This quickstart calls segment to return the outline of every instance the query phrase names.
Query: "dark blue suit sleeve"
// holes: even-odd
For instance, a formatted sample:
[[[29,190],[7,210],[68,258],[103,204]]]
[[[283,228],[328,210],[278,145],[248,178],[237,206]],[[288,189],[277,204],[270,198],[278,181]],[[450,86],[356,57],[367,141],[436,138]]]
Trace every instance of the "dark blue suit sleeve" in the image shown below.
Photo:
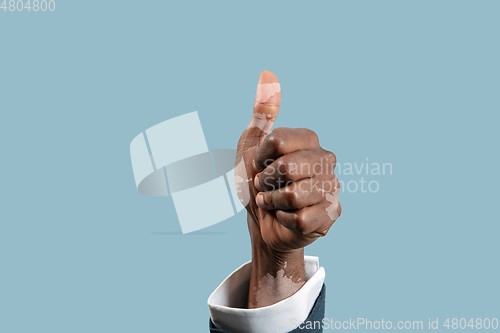
[[[324,318],[325,310],[326,290],[326,286],[327,285],[323,284],[322,289],[308,317],[302,325],[298,328],[290,332],[291,333],[303,332],[318,333],[323,333],[322,322]],[[232,333],[227,331],[216,328],[210,318],[209,325],[210,333]],[[307,327],[313,327],[311,328],[305,328]]]

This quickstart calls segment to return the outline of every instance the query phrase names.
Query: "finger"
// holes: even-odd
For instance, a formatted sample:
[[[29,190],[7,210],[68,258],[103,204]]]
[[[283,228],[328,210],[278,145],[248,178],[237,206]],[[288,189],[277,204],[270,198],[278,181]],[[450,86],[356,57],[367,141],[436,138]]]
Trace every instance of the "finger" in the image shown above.
[[[255,176],[254,181],[255,187],[260,191],[272,191],[288,185],[289,183],[312,177],[314,175],[312,166],[321,163],[320,158],[316,152],[312,151],[298,151],[284,155],[275,160],[262,171]]]
[[[338,202],[332,203],[326,200],[324,200],[315,205],[306,207],[302,209],[294,211],[290,211],[276,210],[276,217],[280,224],[289,229],[304,235],[315,233],[320,236],[324,236],[340,214],[340,205]],[[331,210],[335,210],[335,214],[329,214]],[[334,215],[335,219],[330,218]]]
[[[265,135],[269,134],[279,111],[281,100],[281,90],[279,80],[274,73],[267,71],[263,71],[260,75],[257,87],[253,111],[253,116],[249,126],[249,128],[259,128]]]
[[[300,209],[317,204],[324,199],[324,192],[317,187],[322,182],[319,182],[313,178],[307,178],[293,183],[287,186],[271,192],[260,192],[256,197],[256,202],[259,207],[260,208],[268,210],[283,210],[287,211]]]
[[[336,163],[336,159],[335,154],[320,148],[312,150],[301,150],[291,153],[283,155],[274,161],[261,172],[256,175],[254,179],[254,185],[260,191],[271,191],[285,186],[292,182],[312,177],[316,175],[334,176],[334,171]],[[270,159],[265,162],[270,162]]]
[[[321,162],[321,155],[319,155],[317,151],[298,151],[284,155],[275,160],[262,171],[255,176],[254,181],[255,187],[260,191],[272,191],[285,186],[289,183],[303,179],[312,177],[314,174],[313,169],[322,169]]]
[[[266,166],[266,162],[275,160],[281,156],[290,153],[301,150],[305,150],[317,148],[319,147],[319,140],[315,132],[305,128],[277,128],[269,135],[265,138],[255,154],[254,162],[255,166],[258,170],[263,170]]]

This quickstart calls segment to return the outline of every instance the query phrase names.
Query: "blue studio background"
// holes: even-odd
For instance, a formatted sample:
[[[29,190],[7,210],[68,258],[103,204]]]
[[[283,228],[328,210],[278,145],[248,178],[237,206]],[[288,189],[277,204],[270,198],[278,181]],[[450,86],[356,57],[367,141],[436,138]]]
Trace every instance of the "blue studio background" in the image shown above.
[[[135,188],[128,147],[133,137],[156,123],[198,110],[209,148],[235,148],[238,137],[249,121],[259,72],[273,70],[282,84],[282,108],[275,126],[308,127],[318,132],[323,146],[337,154],[339,163],[392,163],[393,175],[363,177],[380,185],[377,193],[344,190],[340,197],[344,212],[327,236],[307,248],[305,253],[318,256],[327,273],[327,317],[339,320],[362,317],[371,320],[421,320],[454,318],[500,318],[498,176],[500,46],[498,42],[500,2],[496,1],[349,1],[267,2],[57,1],[55,12],[0,11],[0,134],[2,175],[0,221],[0,332],[208,332],[207,297],[230,272],[251,257],[244,212],[198,233],[182,235],[171,198],[143,197]],[[344,182],[360,180],[361,175],[339,175]]]

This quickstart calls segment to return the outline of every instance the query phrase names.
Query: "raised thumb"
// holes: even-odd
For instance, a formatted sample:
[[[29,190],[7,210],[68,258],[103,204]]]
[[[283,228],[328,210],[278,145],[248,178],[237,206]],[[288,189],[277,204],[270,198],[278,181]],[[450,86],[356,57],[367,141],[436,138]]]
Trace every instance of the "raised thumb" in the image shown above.
[[[281,90],[279,80],[274,73],[267,71],[263,71],[260,75],[257,87],[253,111],[253,116],[251,121],[249,127],[259,127],[266,135],[269,134],[279,111],[281,100]]]

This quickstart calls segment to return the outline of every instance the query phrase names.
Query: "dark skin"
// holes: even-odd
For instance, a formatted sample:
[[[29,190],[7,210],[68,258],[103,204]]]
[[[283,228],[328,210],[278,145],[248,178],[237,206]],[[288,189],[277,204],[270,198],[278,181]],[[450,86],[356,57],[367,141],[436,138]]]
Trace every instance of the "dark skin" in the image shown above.
[[[305,280],[304,261],[304,247],[310,244],[320,237],[325,236],[342,211],[338,201],[339,183],[333,172],[336,162],[335,154],[322,148],[317,135],[312,130],[301,128],[276,128],[269,134],[272,125],[278,113],[281,101],[281,91],[270,94],[266,89],[279,87],[277,78],[272,72],[264,72],[260,75],[252,121],[241,135],[237,149],[240,154],[236,161],[235,180],[238,188],[244,185],[247,189],[238,193],[247,210],[247,220],[252,246],[252,260],[248,307],[253,308],[271,305],[292,295],[302,286]]]

